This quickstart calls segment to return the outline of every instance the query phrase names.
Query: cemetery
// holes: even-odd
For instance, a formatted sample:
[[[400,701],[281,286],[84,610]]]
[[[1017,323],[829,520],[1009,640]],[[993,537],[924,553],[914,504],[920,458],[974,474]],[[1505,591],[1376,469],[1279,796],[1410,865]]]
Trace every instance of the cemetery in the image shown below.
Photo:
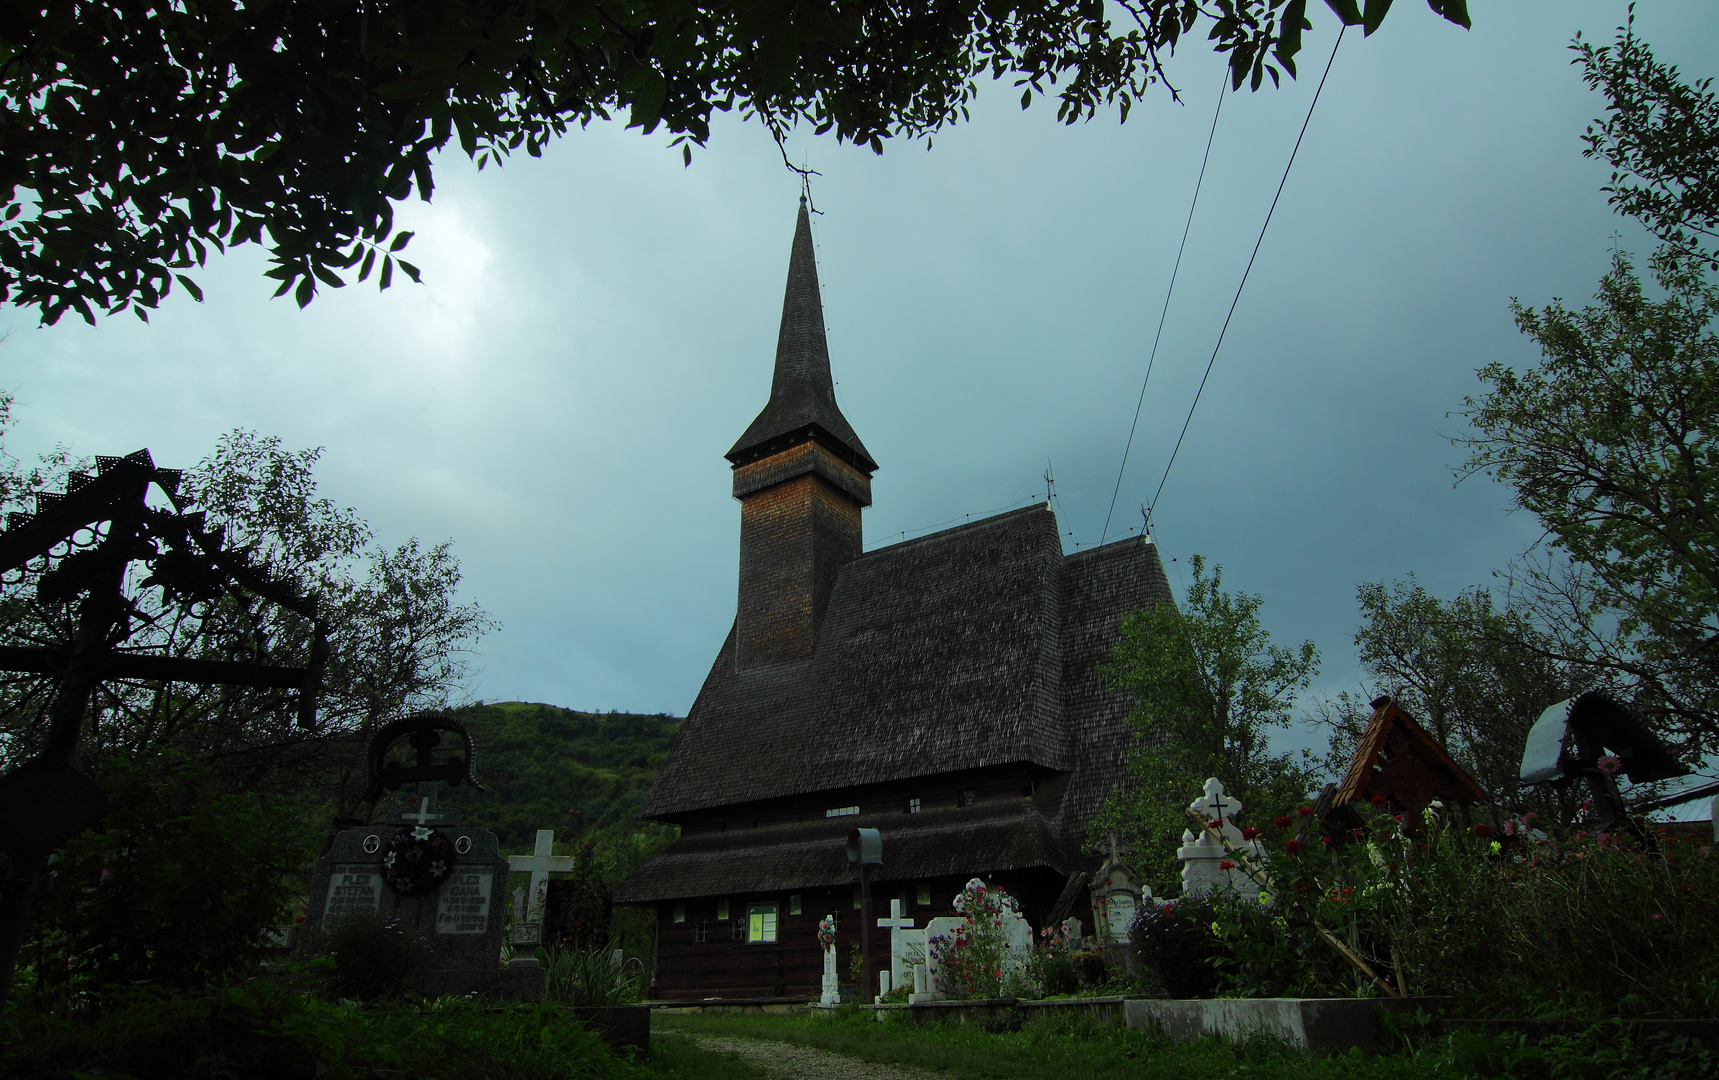
[[[965,121],[977,76],[1018,77],[1022,110],[1057,85],[1065,128],[1170,78],[1160,58],[1206,20],[1225,75],[1181,235],[1185,248],[1227,96],[1293,80],[1310,4],[1267,0],[1201,5],[1126,0],[1118,6],[618,5],[11,5],[0,25],[8,100],[13,199],[0,228],[0,301],[58,317],[150,313],[226,245],[271,245],[270,280],[301,309],[351,277],[422,280],[392,215],[457,145],[479,169],[600,118],[669,134],[681,169],[706,149],[714,111],[762,128],[799,190],[774,347],[723,388],[655,372],[650,409],[619,436],[594,421],[613,401],[507,417],[510,436],[557,425],[606,431],[593,473],[651,474],[652,520],[732,509],[728,534],[697,538],[721,574],[656,533],[609,541],[652,553],[623,588],[692,595],[672,610],[593,601],[615,567],[582,565],[559,501],[598,508],[579,528],[614,535],[612,488],[536,500],[425,455],[388,482],[480,505],[544,620],[504,649],[511,695],[680,680],[674,713],[476,700],[478,640],[500,623],[464,593],[452,543],[395,542],[317,485],[318,450],[238,427],[193,466],[161,467],[149,449],[85,459],[62,442],[30,466],[0,447],[0,1074],[19,1080],[691,1080],[1146,1080],[1251,1076],[1396,1080],[1709,1080],[1719,1072],[1719,572],[1707,488],[1719,480],[1717,93],[1656,60],[1628,19],[1610,45],[1566,42],[1584,83],[1612,103],[1583,145],[1613,168],[1608,204],[1659,240],[1647,291],[1617,241],[1594,308],[1509,309],[1542,355],[1529,371],[1487,358],[1455,444],[1544,531],[1534,548],[1454,598],[1356,570],[1355,691],[1323,677],[1313,640],[1291,647],[1217,562],[1168,541],[1154,515],[1208,382],[1200,376],[1157,483],[1136,524],[1112,528],[1183,254],[1178,248],[1098,542],[1078,531],[1047,461],[1042,493],[909,531],[879,458],[991,491],[974,461],[1038,455],[1037,433],[989,412],[1017,391],[1054,420],[1057,398],[1002,376],[874,387],[879,365],[841,369],[862,390],[837,398],[811,164],[794,165],[785,138],[802,122],[865,148]],[[1227,425],[1243,466],[1206,487],[1216,544],[1319,547],[1305,506],[1225,517],[1264,456],[1234,414]],[[1348,524],[1394,566],[1427,544],[1370,489]],[[698,431],[709,481],[697,499],[667,495],[681,431]],[[1390,4],[1329,1],[1337,35],[1373,36]],[[442,375],[427,361],[381,379],[401,415]],[[698,353],[725,330],[693,308],[651,308],[649,323],[694,325]],[[965,343],[978,353],[1023,333],[1035,299]],[[1274,562],[1286,620],[1304,618],[1313,589]],[[1319,76],[1275,191],[1282,197],[1326,82]],[[720,443],[674,408],[719,401]],[[1473,22],[1461,0],[1428,0],[1440,28]],[[1078,306],[1047,292],[1042,307],[1066,328]],[[1399,401],[1361,411],[1395,436]],[[13,432],[15,394],[0,387],[0,437]],[[457,338],[440,308],[415,331]],[[987,234],[1026,232],[1017,206]],[[460,424],[413,419],[451,444]],[[733,282],[700,264],[713,296]]]

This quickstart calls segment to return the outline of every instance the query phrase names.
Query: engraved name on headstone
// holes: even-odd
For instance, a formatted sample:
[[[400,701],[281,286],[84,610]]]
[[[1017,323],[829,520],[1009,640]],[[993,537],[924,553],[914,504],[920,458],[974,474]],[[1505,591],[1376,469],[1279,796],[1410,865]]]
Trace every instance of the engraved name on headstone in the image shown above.
[[[324,910],[321,924],[324,928],[350,914],[360,911],[376,912],[380,909],[383,885],[379,865],[372,863],[343,863],[330,866]]]
[[[435,931],[442,934],[483,934],[488,929],[494,873],[487,867],[476,869],[457,868],[440,890]]]

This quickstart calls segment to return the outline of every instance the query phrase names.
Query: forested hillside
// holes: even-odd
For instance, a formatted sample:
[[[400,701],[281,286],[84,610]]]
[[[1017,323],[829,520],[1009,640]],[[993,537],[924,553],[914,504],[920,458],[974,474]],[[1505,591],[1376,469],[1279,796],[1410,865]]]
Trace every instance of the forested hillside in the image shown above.
[[[477,776],[486,790],[478,792],[464,786],[442,789],[441,803],[460,809],[461,819],[496,832],[503,852],[530,851],[538,828],[555,830],[557,853],[569,853],[591,840],[600,875],[609,881],[624,875],[670,839],[672,831],[633,820],[679,726],[680,718],[664,715],[582,713],[546,704],[503,702],[468,706],[455,711],[472,733]]]

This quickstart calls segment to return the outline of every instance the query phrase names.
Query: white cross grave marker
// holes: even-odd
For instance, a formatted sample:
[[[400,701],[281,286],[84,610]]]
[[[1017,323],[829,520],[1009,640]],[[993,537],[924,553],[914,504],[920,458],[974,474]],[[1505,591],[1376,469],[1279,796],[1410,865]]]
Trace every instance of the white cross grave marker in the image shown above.
[[[1237,864],[1225,869],[1220,867],[1224,861],[1235,862],[1230,852],[1205,829],[1196,836],[1192,830],[1185,830],[1177,856],[1184,861],[1182,876],[1184,896],[1191,898],[1203,898],[1218,889],[1230,889],[1249,897],[1257,895],[1261,886]],[[1232,820],[1244,809],[1240,803],[1227,795],[1221,782],[1215,778],[1208,778],[1202,796],[1188,805],[1206,821],[1219,823],[1217,829],[1233,847],[1247,853],[1256,860],[1263,859],[1263,849],[1257,840],[1247,841]]]
[[[913,934],[914,918],[903,913],[903,900],[891,899],[890,917],[877,919],[877,927],[890,930],[890,987],[907,985],[910,978],[911,962],[908,957],[909,945],[917,942],[923,952],[923,934]]]
[[[523,925],[516,921],[515,934],[515,962],[524,966],[535,964],[538,945],[542,940],[541,933],[549,873],[570,872],[575,868],[573,857],[552,855],[554,830],[537,830],[533,855],[512,855],[508,857],[510,872],[526,872],[530,874]]]

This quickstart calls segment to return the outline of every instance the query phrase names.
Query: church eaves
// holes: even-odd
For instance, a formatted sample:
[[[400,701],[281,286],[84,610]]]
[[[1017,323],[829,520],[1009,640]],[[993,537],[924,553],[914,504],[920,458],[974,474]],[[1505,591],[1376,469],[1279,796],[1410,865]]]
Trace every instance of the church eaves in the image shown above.
[[[797,443],[814,439],[869,476],[877,466],[841,412],[835,400],[808,210],[802,199],[794,237],[769,402],[725,456],[736,467]]]

